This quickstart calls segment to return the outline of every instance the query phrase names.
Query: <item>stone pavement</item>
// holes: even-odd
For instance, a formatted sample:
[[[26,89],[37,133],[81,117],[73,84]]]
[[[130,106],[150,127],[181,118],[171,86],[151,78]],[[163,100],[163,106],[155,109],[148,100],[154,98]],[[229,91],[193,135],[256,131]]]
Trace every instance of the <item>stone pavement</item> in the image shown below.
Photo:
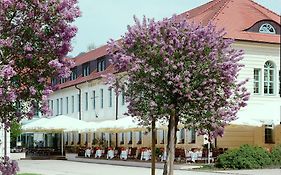
[[[123,165],[117,165],[101,164],[86,162],[71,161],[55,160],[21,160],[18,161],[20,169],[20,173],[38,173],[42,175],[150,175],[150,168],[141,167],[142,166],[136,166],[142,162],[136,162],[132,165],[128,165],[129,161],[118,161],[123,163]],[[227,174],[234,175],[281,175],[281,169],[274,169],[252,170],[242,170],[220,171],[215,172],[204,170],[187,170],[190,165],[186,164],[181,166],[175,165],[179,167],[175,171],[174,175],[223,175]],[[161,175],[163,170],[158,168],[156,171],[156,175]],[[185,167],[186,169],[182,168]]]
[[[124,166],[110,165],[90,163],[80,162],[67,161],[59,160],[21,160],[18,161],[20,169],[20,173],[37,173],[41,175],[150,175],[150,168],[136,167],[128,166]],[[221,173],[203,172],[198,172],[183,170],[175,170],[173,175],[221,175]],[[162,175],[162,169],[156,169],[156,175]]]

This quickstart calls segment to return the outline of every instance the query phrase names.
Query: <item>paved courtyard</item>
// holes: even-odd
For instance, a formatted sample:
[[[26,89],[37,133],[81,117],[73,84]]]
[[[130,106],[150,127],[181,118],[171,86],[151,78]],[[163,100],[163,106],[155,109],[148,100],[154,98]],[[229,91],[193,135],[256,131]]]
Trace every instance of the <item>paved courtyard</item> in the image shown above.
[[[20,173],[38,173],[44,175],[150,175],[150,168],[135,167],[121,166],[100,164],[79,162],[66,161],[54,160],[22,160],[18,161],[20,169]],[[208,172],[204,172],[181,170],[175,170],[175,175],[221,175],[225,174],[254,175],[274,175],[281,174],[281,169],[275,169],[271,170],[256,170],[234,171]],[[162,170],[157,168],[156,175],[162,175]]]

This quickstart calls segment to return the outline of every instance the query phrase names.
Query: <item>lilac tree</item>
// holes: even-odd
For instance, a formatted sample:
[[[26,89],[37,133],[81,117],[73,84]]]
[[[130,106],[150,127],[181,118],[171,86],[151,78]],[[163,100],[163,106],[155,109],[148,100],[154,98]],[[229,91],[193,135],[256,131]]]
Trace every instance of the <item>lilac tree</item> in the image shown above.
[[[160,121],[168,121],[168,132],[167,159],[163,174],[173,175],[173,168],[174,154],[176,139],[175,135],[177,130],[178,124],[181,123],[188,129],[194,128],[199,135],[207,134],[212,138],[223,135],[224,127],[232,121],[236,119],[236,115],[240,108],[245,106],[249,96],[249,94],[244,86],[246,80],[239,83],[237,79],[238,73],[242,66],[239,62],[242,58],[243,52],[235,50],[231,46],[232,40],[223,38],[225,31],[217,31],[214,25],[200,26],[174,17],[157,22],[145,19],[141,22],[135,19],[135,26],[129,26],[126,34],[122,37],[122,41],[118,44],[113,41],[109,42],[109,52],[112,58],[111,61],[114,64],[116,71],[121,72],[126,71],[128,79],[125,83],[126,89],[126,99],[128,103],[128,114],[139,119],[142,124],[146,125],[150,125],[153,119]],[[111,82],[115,82],[111,77]]]
[[[71,50],[71,40],[77,32],[77,28],[71,25],[75,18],[80,17],[80,12],[77,4],[77,0],[0,0],[0,122],[5,124],[5,129],[8,129],[11,122],[15,121],[19,122],[24,117],[32,118],[36,110],[40,110],[44,114],[48,113],[47,97],[54,89],[50,82],[51,77],[66,78],[70,75],[70,69],[74,63],[70,60],[65,58],[66,54]],[[1,169],[2,172],[4,166]]]
[[[65,78],[69,76],[70,72],[70,68],[74,63],[70,60],[64,57],[71,49],[71,40],[76,34],[77,28],[69,24],[76,18],[80,16],[80,11],[76,4],[78,0],[0,0],[0,51],[1,49],[0,61],[0,121],[8,126],[13,119],[19,121],[24,117],[32,117],[36,109],[40,110],[44,113],[48,113],[47,100],[47,96],[52,92],[54,87],[51,86],[50,81],[51,77]]]

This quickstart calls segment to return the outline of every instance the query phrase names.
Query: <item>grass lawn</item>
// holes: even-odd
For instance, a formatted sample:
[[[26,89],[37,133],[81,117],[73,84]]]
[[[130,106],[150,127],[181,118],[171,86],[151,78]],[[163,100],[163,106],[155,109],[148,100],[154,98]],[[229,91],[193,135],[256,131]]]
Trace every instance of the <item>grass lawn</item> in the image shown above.
[[[21,173],[19,174],[17,175],[39,175],[41,174],[29,173]]]

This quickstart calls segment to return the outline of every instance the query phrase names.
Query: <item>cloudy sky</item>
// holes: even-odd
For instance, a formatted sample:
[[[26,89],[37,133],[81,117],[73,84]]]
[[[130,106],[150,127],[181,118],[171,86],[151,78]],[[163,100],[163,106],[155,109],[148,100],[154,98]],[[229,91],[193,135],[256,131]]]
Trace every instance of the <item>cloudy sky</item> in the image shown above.
[[[133,14],[140,18],[144,15],[149,18],[154,18],[159,20],[165,17],[170,17],[174,14],[178,14],[186,11],[208,2],[211,0],[79,0],[79,6],[82,12],[82,17],[76,20],[75,24],[78,28],[77,36],[73,40],[73,51],[68,55],[75,56],[81,52],[87,51],[87,47],[93,44],[98,47],[105,44],[110,38],[117,39],[125,33],[128,24],[133,24]],[[255,0],[255,1],[280,15],[281,11],[281,0]]]

